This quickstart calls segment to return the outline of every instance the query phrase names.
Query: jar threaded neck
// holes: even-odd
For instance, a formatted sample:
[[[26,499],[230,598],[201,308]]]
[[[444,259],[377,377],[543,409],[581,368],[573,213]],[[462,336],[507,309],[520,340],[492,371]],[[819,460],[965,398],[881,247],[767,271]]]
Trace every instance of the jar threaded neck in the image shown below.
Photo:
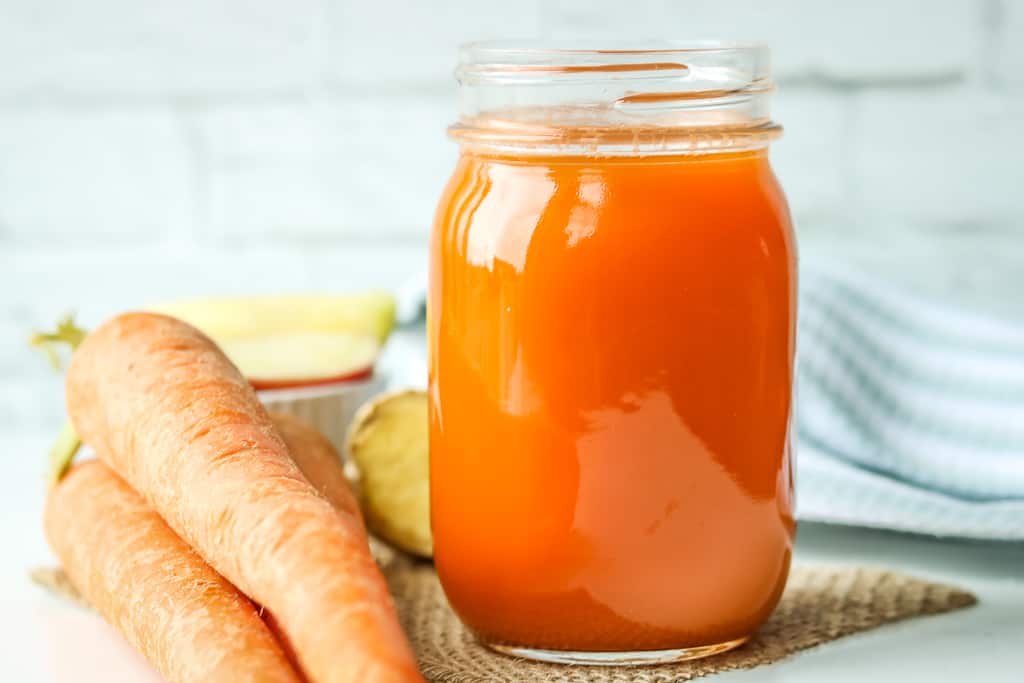
[[[766,145],[782,129],[769,118],[769,98],[774,88],[771,78],[769,49],[765,46],[722,43],[658,43],[597,49],[496,42],[463,45],[456,74],[459,85],[459,121],[448,130],[461,144],[522,153],[651,154],[732,150]]]

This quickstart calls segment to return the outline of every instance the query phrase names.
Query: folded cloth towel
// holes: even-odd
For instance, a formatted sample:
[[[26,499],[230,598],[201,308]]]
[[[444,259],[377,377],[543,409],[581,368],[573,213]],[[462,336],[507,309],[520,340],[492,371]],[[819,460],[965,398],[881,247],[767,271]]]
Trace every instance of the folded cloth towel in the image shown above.
[[[1024,540],[1024,322],[998,319],[931,300],[838,263],[803,263],[800,275],[797,402],[797,506],[800,519],[972,538]],[[425,359],[420,331],[404,335],[391,358],[403,371],[394,373],[399,384],[419,386],[425,384]],[[417,324],[425,293],[425,278],[422,274],[402,290],[402,310],[409,312],[406,323]]]
[[[974,313],[906,291],[867,274],[833,264],[805,264],[801,270],[797,384],[798,500],[800,518],[875,526],[935,534],[985,538],[1024,539],[1024,323]]]

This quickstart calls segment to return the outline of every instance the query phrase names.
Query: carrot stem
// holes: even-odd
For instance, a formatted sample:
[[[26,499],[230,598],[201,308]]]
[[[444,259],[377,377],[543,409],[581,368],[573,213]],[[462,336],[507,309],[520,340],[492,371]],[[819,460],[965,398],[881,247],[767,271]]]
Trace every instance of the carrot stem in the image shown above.
[[[59,320],[54,332],[34,332],[30,338],[29,344],[42,350],[47,356],[54,369],[58,371],[62,369],[62,363],[58,349],[66,345],[73,353],[89,332],[75,323],[73,315],[69,314]],[[63,425],[54,445],[50,450],[48,460],[49,465],[46,479],[49,487],[57,484],[67,471],[80,448],[81,442],[70,421]]]
[[[81,442],[72,424],[69,420],[63,425],[55,443],[49,452],[47,480],[49,488],[56,485],[63,477],[69,469],[74,458],[80,448]]]
[[[69,314],[58,321],[57,326],[54,332],[36,332],[31,336],[29,341],[30,345],[41,349],[47,356],[55,370],[60,370],[62,366],[61,359],[58,349],[66,345],[73,352],[88,334],[87,330],[76,325],[73,316]]]

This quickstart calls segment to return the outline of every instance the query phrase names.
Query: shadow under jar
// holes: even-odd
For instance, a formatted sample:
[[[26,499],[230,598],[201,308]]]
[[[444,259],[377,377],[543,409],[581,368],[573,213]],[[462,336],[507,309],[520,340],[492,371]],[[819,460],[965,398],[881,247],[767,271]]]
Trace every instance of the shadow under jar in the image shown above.
[[[711,43],[659,45],[598,50],[487,43],[464,46],[459,57],[460,120],[448,130],[462,152],[436,212],[431,244],[428,317],[431,506],[437,571],[452,608],[483,642],[500,651],[547,661],[602,663],[662,662],[704,656],[738,646],[767,618],[782,594],[795,533],[790,438],[795,340],[796,253],[786,200],[769,164],[767,146],[780,130],[769,118],[770,70],[766,47]]]

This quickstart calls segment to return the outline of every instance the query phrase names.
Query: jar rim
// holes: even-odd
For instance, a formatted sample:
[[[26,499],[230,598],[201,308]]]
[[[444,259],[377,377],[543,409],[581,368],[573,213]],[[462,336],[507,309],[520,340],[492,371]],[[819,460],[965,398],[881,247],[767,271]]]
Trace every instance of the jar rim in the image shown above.
[[[537,82],[537,78],[571,77],[577,80],[612,76],[642,78],[646,75],[663,77],[670,71],[684,72],[691,67],[691,62],[733,65],[740,68],[752,82],[770,77],[770,49],[766,43],[713,40],[602,41],[599,46],[592,41],[530,41],[492,40],[466,43],[460,46],[455,76],[459,82]]]
[[[460,58],[472,56],[526,54],[578,55],[582,54],[609,55],[687,54],[731,51],[768,54],[769,48],[768,43],[757,41],[733,41],[713,39],[681,40],[658,39],[654,40],[603,40],[599,46],[592,40],[555,41],[551,40],[519,41],[515,40],[490,40],[465,42],[459,46]]]
[[[715,40],[594,41],[497,41],[470,42],[461,46],[455,75],[459,85],[460,121],[449,129],[452,136],[464,143],[546,147],[574,138],[606,149],[630,139],[644,149],[655,147],[668,153],[682,147],[693,148],[696,132],[702,141],[713,135],[712,147],[763,144],[778,134],[779,127],[770,120],[767,101],[774,88],[771,76],[770,49],[765,43]]]

